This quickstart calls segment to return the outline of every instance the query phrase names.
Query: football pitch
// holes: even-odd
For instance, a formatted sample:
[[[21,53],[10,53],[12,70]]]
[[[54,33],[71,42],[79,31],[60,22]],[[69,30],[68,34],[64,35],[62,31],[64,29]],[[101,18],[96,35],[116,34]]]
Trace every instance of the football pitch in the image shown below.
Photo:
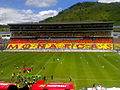
[[[94,85],[92,84],[102,85],[106,87],[120,87],[120,56],[118,53],[110,52],[67,52],[0,52],[0,81],[5,81],[10,82],[11,75],[13,72],[17,73],[21,71],[23,67],[23,63],[25,63],[27,68],[32,67],[33,67],[33,71],[32,71],[29,73],[22,73],[23,76],[35,75],[39,75],[46,76],[47,78],[47,83],[55,82],[56,83],[74,83],[74,85],[76,89],[77,90],[84,87],[84,88],[91,87]],[[50,79],[51,75],[53,75],[53,80]],[[71,82],[70,80],[71,77]],[[44,70],[43,68],[44,66]]]

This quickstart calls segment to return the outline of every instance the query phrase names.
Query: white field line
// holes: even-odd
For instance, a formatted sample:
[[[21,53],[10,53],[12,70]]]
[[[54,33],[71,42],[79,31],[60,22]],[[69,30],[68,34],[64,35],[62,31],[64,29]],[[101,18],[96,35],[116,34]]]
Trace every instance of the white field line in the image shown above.
[[[51,59],[56,53],[54,53],[45,64],[44,66],[48,65]],[[44,70],[42,68],[37,74],[37,75]]]
[[[75,81],[73,82],[77,81],[81,80],[79,81],[85,81],[92,80],[95,81],[93,80],[100,81],[120,81],[120,80],[116,80],[104,79],[77,79],[73,78],[71,79]],[[54,78],[57,80],[66,80],[68,79],[62,78]]]
[[[106,58],[100,55],[100,57],[104,59],[109,65],[115,69],[115,70],[120,71],[119,68],[118,68],[107,60]]]
[[[115,69],[119,71],[120,71],[119,68],[118,68],[107,60],[107,59],[103,57],[101,57],[105,59],[107,63],[113,67]]]
[[[50,61],[50,59],[57,53],[54,53],[45,64],[44,66],[46,66]],[[11,77],[3,77],[1,78],[0,79],[11,79]],[[43,69],[42,69],[36,74],[38,75]]]
[[[110,79],[112,80],[108,79],[80,79],[72,78],[72,79],[75,85],[75,81],[90,81],[88,80],[95,81],[120,81],[120,80],[114,80]],[[65,81],[69,79],[65,78],[55,78],[55,80],[65,80]],[[10,77],[2,77],[4,78],[0,78],[3,79],[10,79]]]

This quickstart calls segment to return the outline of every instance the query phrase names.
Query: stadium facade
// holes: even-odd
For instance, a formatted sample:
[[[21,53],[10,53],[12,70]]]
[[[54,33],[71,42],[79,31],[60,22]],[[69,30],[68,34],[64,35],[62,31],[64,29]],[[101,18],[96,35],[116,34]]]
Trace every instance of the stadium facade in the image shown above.
[[[7,50],[41,50],[39,51],[46,50],[111,50],[115,49],[113,43],[113,39],[112,35],[113,29],[113,23],[111,22],[74,22],[70,22],[68,23],[48,23],[30,24],[9,24],[10,28],[10,33],[11,31],[12,36],[9,43],[7,47]]]

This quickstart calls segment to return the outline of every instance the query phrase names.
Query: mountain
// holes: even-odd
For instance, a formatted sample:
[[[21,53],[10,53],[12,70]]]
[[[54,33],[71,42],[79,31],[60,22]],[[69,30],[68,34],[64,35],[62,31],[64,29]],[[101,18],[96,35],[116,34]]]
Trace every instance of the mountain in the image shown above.
[[[114,23],[114,25],[120,25],[120,3],[107,3],[91,2],[80,2],[72,6],[67,9],[64,10],[60,12],[59,13],[57,16],[48,18],[42,21],[39,22],[72,22],[87,21],[113,21]]]

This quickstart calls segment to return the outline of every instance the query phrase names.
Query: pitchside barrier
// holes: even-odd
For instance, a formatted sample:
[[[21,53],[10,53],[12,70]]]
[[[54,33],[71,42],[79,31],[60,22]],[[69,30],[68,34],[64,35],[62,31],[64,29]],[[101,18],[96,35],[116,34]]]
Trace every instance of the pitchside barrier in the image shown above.
[[[31,90],[74,90],[74,85],[71,83],[52,83],[44,84],[44,82],[42,81],[38,81],[38,82],[35,83],[37,84],[33,84],[32,88],[31,86]]]
[[[34,85],[33,83],[30,89],[29,89],[28,85],[24,86],[25,87],[18,88],[15,83],[10,83],[0,82],[0,90],[74,90],[74,85],[71,83],[51,83],[45,84],[44,82],[46,81],[37,81]]]
[[[2,50],[5,52],[116,52],[116,50],[81,50],[75,49],[77,50],[73,49],[69,49],[63,50],[65,49],[61,50],[57,49],[55,50],[41,49],[37,50]]]
[[[0,90],[18,90],[18,88],[15,83],[10,83],[0,82]]]

